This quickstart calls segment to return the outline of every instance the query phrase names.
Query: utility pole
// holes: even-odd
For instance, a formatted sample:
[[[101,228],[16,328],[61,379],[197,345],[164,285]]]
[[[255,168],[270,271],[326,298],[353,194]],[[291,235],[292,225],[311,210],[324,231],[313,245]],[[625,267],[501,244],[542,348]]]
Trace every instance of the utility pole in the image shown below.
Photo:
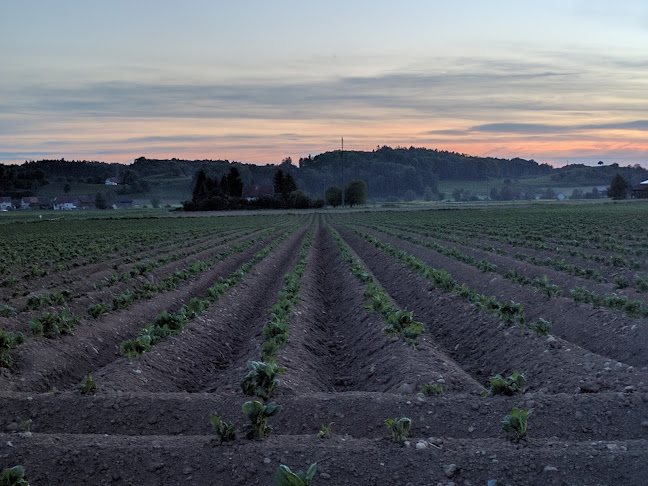
[[[346,206],[345,205],[345,194],[344,190],[345,190],[344,169],[343,150],[344,152],[343,137],[341,137],[341,153],[340,151],[341,156],[342,176],[342,207]]]

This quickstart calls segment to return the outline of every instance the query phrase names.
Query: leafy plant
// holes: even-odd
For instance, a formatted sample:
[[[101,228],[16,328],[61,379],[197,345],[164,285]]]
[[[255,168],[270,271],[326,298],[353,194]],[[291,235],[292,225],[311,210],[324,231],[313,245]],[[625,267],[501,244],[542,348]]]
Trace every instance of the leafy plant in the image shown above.
[[[438,384],[423,384],[420,389],[420,392],[427,396],[443,395],[443,390],[442,385]]]
[[[73,317],[68,307],[64,307],[59,313],[53,312],[44,314],[40,317],[35,317],[31,319],[29,326],[33,334],[37,336],[42,335],[47,338],[52,339],[56,338],[60,334],[69,334],[73,330],[74,326],[78,321],[77,317]]]
[[[533,408],[527,410],[515,408],[502,420],[502,428],[508,435],[511,440],[518,442],[527,435],[528,419],[533,412]]]
[[[24,432],[31,432],[32,419],[24,419],[26,420],[21,420],[21,426]]]
[[[648,275],[641,275],[637,274],[636,276],[635,274],[635,289],[639,292],[648,292]]]
[[[103,303],[97,303],[99,304],[90,305],[87,310],[89,315],[94,318],[97,319],[99,316],[108,312],[108,310],[107,306]]]
[[[0,304],[0,317],[12,317],[16,315],[17,313],[16,309],[8,305],[4,304]]]
[[[320,430],[317,434],[317,438],[318,438],[322,439],[331,437],[333,421],[327,425],[322,425]]]
[[[210,422],[213,428],[215,433],[220,437],[221,442],[226,442],[235,440],[236,436],[236,431],[234,423],[222,421],[217,415],[213,414],[210,417]]]
[[[399,443],[404,441],[411,428],[412,422],[408,417],[401,417],[397,419],[389,419],[385,420],[386,427],[389,427],[392,433],[392,438],[394,442],[399,442]]]
[[[92,379],[92,375],[90,374],[85,377],[83,381],[79,386],[80,393],[84,395],[97,393],[98,387],[97,383]]]
[[[24,335],[20,332],[15,333],[0,329],[0,367],[10,368],[13,364],[13,361],[9,353],[13,349],[24,342]]]
[[[243,393],[249,396],[257,396],[265,400],[268,399],[272,392],[279,384],[278,375],[284,372],[285,368],[279,367],[275,364],[261,361],[251,361],[247,363],[252,368],[240,383]]]
[[[624,275],[616,275],[613,279],[614,284],[615,284],[617,289],[622,289],[626,288],[630,286],[630,282],[628,278]]]
[[[506,379],[500,374],[489,378],[490,386],[489,395],[500,395],[511,396],[523,392],[526,382],[524,375],[518,372],[515,372]]]
[[[551,322],[546,320],[540,317],[537,321],[530,326],[531,330],[542,336],[546,336],[550,334],[552,326]]]
[[[282,409],[282,407],[273,402],[271,402],[265,405],[258,401],[249,401],[244,403],[242,408],[244,413],[248,416],[250,423],[247,427],[247,432],[246,437],[249,439],[261,439],[265,437],[271,432],[272,428],[268,423],[268,419],[278,414]]]
[[[0,475],[0,486],[29,486],[28,482],[25,478],[25,471],[23,466],[18,465],[13,467],[4,469]]]
[[[313,463],[306,472],[300,471],[296,473],[293,473],[288,466],[284,465],[279,466],[275,473],[275,486],[310,486],[316,472],[317,463]]]

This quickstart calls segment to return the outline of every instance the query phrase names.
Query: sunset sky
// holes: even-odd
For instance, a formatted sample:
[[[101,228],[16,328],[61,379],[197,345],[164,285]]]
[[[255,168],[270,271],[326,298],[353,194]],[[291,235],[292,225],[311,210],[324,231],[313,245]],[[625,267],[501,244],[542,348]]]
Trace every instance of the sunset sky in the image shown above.
[[[130,163],[139,156],[163,158],[224,159],[257,163],[276,163],[339,148],[342,135],[349,150],[370,150],[379,145],[436,148],[483,156],[531,158],[552,164],[605,162],[648,166],[648,4],[645,0],[603,1],[467,1],[257,1],[75,0],[0,1],[0,162],[17,163],[45,158],[83,159]]]

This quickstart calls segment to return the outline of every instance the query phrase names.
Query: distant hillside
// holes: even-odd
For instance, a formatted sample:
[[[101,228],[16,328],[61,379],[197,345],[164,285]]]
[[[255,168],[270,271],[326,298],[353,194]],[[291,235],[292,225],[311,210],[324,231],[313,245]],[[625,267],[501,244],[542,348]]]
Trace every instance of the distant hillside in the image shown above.
[[[620,173],[633,184],[648,179],[648,171],[638,166],[621,167],[617,164],[595,167],[572,165],[556,169],[533,160],[488,158],[477,157],[451,152],[417,148],[391,148],[385,146],[374,151],[332,151],[299,160],[297,167],[287,158],[282,164],[261,166],[223,160],[162,160],[139,157],[131,165],[86,161],[44,160],[25,163],[19,166],[0,165],[0,196],[21,197],[46,193],[68,184],[83,186],[83,193],[91,192],[94,184],[97,192],[104,191],[104,183],[107,178],[116,178],[120,182],[115,192],[148,197],[153,195],[183,201],[191,198],[191,192],[197,172],[202,169],[210,178],[221,178],[233,164],[237,167],[245,185],[272,184],[273,177],[278,167],[292,175],[300,188],[320,198],[329,185],[341,186],[344,180],[362,179],[367,182],[371,199],[381,199],[429,196],[443,190],[464,188],[475,196],[511,180],[527,188],[556,188],[607,186],[616,173]],[[54,183],[47,191],[45,186]]]

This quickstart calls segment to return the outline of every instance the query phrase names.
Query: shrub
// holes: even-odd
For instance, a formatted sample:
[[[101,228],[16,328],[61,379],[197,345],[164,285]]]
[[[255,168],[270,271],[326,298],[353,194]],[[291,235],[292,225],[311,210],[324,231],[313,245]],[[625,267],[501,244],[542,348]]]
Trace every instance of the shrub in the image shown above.
[[[90,374],[85,377],[83,381],[79,386],[80,393],[84,395],[90,394],[94,394],[98,391],[98,386],[96,382],[92,379],[92,375]]]
[[[389,419],[385,420],[386,427],[389,427],[392,433],[392,438],[394,442],[399,442],[399,443],[404,441],[411,428],[412,422],[409,418],[405,417],[401,417],[397,419]]]
[[[284,372],[285,368],[279,367],[273,363],[268,363],[261,361],[251,361],[247,364],[252,368],[242,380],[240,384],[243,393],[249,396],[257,396],[265,400],[267,400],[272,392],[279,384],[278,375]]]
[[[18,465],[13,467],[4,469],[0,475],[0,486],[29,486],[29,484],[24,477],[25,471],[23,466]]]
[[[639,292],[648,292],[648,275],[646,275],[642,276],[638,274],[636,275],[635,276],[635,289]]]
[[[235,440],[236,436],[236,432],[234,423],[222,421],[217,415],[212,414],[210,417],[210,422],[213,428],[215,433],[220,437],[221,443]]]
[[[502,428],[507,434],[511,440],[518,442],[525,437],[526,437],[529,417],[532,413],[533,409],[526,410],[515,408],[502,420]]]
[[[535,323],[530,326],[531,330],[542,336],[546,336],[550,334],[552,325],[551,326],[551,322],[546,320],[540,317]]]
[[[271,432],[272,428],[268,423],[269,418],[276,415],[281,411],[282,407],[272,402],[264,406],[261,402],[255,401],[249,401],[244,403],[242,408],[244,413],[248,416],[250,423],[247,427],[247,433],[246,435],[248,439],[261,439],[265,437]]]
[[[442,385],[438,384],[423,384],[420,389],[420,392],[427,396],[443,395],[443,390]]]
[[[279,466],[275,473],[275,486],[310,486],[316,472],[317,463],[313,463],[305,473],[301,471],[294,473],[290,470],[288,466],[282,465]]]
[[[523,392],[526,384],[526,380],[523,374],[515,372],[506,379],[499,374],[489,378],[490,386],[489,395],[500,395],[511,396]]]

